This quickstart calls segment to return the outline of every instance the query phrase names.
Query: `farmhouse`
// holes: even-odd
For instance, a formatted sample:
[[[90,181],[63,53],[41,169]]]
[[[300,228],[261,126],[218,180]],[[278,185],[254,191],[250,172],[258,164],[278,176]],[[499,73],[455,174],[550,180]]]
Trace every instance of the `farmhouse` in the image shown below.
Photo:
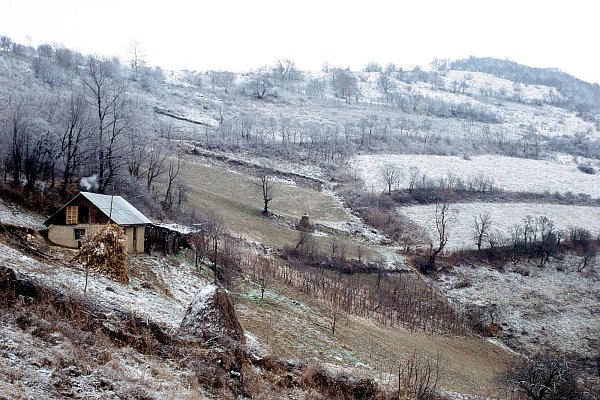
[[[139,253],[144,252],[144,242],[146,226],[152,223],[148,218],[120,196],[114,196],[85,192],[80,192],[43,223],[48,227],[48,239],[55,244],[73,248],[77,248],[85,236],[91,234],[103,225],[108,223],[109,219],[113,222],[122,227],[127,238],[126,249],[129,253]]]

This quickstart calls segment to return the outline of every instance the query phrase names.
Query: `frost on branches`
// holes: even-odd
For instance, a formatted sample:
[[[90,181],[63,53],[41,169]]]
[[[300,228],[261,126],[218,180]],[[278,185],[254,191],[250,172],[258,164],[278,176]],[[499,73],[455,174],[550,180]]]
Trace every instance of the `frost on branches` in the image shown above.
[[[109,276],[113,280],[123,283],[128,283],[127,262],[127,255],[125,245],[126,237],[123,231],[118,225],[112,224],[108,224],[103,226],[83,243],[77,258],[88,265],[91,268]]]

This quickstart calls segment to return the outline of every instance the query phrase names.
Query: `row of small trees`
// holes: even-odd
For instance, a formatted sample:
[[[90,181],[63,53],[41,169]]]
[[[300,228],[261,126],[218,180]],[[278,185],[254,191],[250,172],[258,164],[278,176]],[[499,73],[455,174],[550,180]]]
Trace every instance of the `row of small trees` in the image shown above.
[[[289,286],[322,300],[325,305],[333,334],[342,315],[349,314],[371,318],[385,325],[392,326],[401,325],[413,331],[465,334],[470,332],[469,322],[467,317],[453,306],[437,291],[420,279],[410,275],[388,273],[382,269],[373,274],[343,274],[323,267],[317,268],[299,264],[298,266],[255,254],[242,260],[252,279],[258,283],[262,294],[272,281]]]
[[[489,213],[482,213],[474,217],[473,226],[473,238],[479,252],[487,246],[489,255],[493,257],[500,257],[507,256],[515,260],[525,258],[529,261],[534,258],[538,258],[541,267],[552,257],[557,257],[565,251],[572,251],[581,258],[581,265],[577,268],[579,272],[583,271],[596,256],[598,252],[600,240],[592,235],[588,229],[582,228],[571,228],[566,231],[556,229],[554,222],[545,216],[534,217],[530,216],[525,217],[522,224],[514,225],[510,232],[510,236],[503,236],[498,230],[494,229],[494,223]]]
[[[449,173],[444,177],[434,179],[429,177],[417,167],[412,166],[408,169],[407,184],[407,191],[410,193],[420,193],[421,195],[414,196],[416,200],[425,199],[424,194],[430,193],[436,193],[443,196],[448,197],[453,194],[460,193],[497,193],[502,191],[495,183],[493,179],[482,174],[469,178],[465,178]],[[405,177],[405,172],[398,166],[394,164],[388,163],[380,167],[378,171],[379,180],[384,184],[388,195],[392,195],[392,189],[395,187],[399,188],[402,181]]]

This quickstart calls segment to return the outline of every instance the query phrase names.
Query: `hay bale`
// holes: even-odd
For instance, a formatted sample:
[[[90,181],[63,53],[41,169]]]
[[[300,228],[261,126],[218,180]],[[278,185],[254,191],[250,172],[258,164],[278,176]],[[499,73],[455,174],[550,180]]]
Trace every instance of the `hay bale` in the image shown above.
[[[301,218],[299,223],[298,226],[298,230],[299,230],[303,232],[310,232],[314,231],[314,228],[310,222],[308,214],[304,214]]]
[[[207,363],[216,367],[218,379],[235,392],[241,391],[243,379],[242,369],[247,357],[244,352],[245,340],[245,335],[227,291],[222,287],[214,284],[210,284],[205,286],[197,293],[185,314],[180,327],[183,334],[187,334],[194,341],[200,341],[201,345],[210,348],[213,358]]]
[[[182,321],[181,326],[182,331],[197,339],[201,339],[209,345],[213,342],[222,342],[226,338],[241,345],[245,345],[245,335],[227,291],[223,287],[213,284],[208,284],[201,288],[194,298],[187,310]]]
[[[118,225],[112,224],[107,224],[99,229],[96,233],[92,235],[83,242],[78,255],[76,258],[87,264],[90,267],[99,272],[107,275],[114,280],[123,283],[128,283],[127,260],[127,254],[125,245],[126,237],[123,231]]]

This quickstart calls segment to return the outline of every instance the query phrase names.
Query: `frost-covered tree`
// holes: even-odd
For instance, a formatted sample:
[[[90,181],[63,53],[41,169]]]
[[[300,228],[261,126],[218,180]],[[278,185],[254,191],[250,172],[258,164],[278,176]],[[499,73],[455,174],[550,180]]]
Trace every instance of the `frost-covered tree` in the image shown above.
[[[360,93],[358,85],[358,81],[356,77],[350,70],[346,69],[337,68],[332,71],[332,78],[331,82],[334,93],[336,97],[344,98],[346,102],[350,102],[353,97],[357,97]]]
[[[273,77],[271,73],[266,66],[254,73],[249,83],[249,88],[253,94],[257,99],[263,99],[266,94],[274,85]]]
[[[477,246],[478,250],[481,250],[481,247],[485,239],[489,237],[492,223],[492,220],[490,214],[486,212],[474,216],[474,225],[473,227],[474,239]]]
[[[379,171],[379,175],[381,179],[387,187],[388,191],[388,195],[391,195],[392,186],[400,182],[401,174],[401,170],[395,165],[388,163],[381,167]]]
[[[280,86],[284,86],[300,78],[300,72],[297,68],[295,62],[290,59],[285,58],[277,60],[275,67],[273,69],[273,75],[276,81]]]
[[[133,40],[130,44],[129,48],[130,52],[130,58],[129,62],[130,72],[130,79],[134,81],[138,81],[143,73],[146,64],[144,51],[143,47],[139,41]]]

